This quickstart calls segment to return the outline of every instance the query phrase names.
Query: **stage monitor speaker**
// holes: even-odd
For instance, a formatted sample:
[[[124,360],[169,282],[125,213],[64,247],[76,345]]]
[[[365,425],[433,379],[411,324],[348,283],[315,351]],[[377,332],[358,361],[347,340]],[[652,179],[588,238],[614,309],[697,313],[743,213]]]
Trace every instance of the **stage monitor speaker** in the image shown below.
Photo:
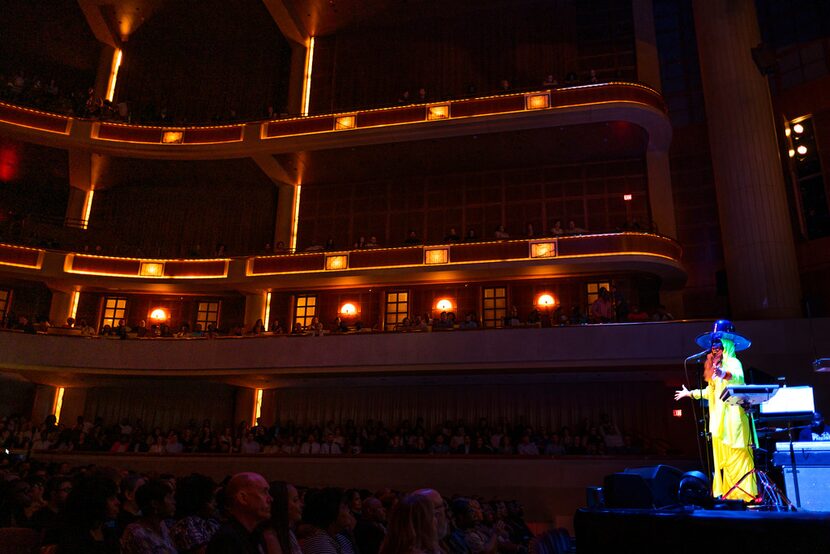
[[[670,466],[661,464],[661,465],[636,468],[627,468],[623,473],[640,475],[646,482],[653,496],[655,507],[660,507],[678,504],[678,497],[679,485],[682,478],[683,472],[677,468]]]
[[[636,474],[617,473],[608,475],[604,478],[603,489],[604,502],[607,508],[641,508],[646,509],[655,507],[654,497],[648,485],[643,477]]]
[[[830,466],[816,466],[797,463],[800,504],[800,509],[807,511],[830,512]],[[796,495],[794,483],[792,466],[788,464],[783,466],[787,498],[794,504],[796,503]]]
[[[605,477],[603,488],[606,506],[610,508],[658,508],[678,504],[678,487],[683,474],[679,469],[665,465],[638,468],[630,468],[621,473],[612,474]]]

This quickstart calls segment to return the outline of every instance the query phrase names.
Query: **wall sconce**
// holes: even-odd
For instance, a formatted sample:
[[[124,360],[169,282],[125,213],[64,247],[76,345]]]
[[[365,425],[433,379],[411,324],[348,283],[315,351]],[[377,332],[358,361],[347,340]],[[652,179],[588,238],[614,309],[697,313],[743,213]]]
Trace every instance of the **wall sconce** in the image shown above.
[[[427,120],[434,120],[449,119],[449,104],[443,104],[441,105],[433,105],[428,107],[427,112]]]
[[[162,142],[164,144],[179,144],[183,142],[184,133],[181,131],[163,131]]]
[[[530,258],[547,258],[556,256],[556,243],[551,241],[547,241],[545,242],[536,242],[530,243]]]
[[[444,248],[440,249],[429,249],[425,250],[425,254],[424,263],[428,265],[433,264],[443,264],[448,263],[448,249]]]
[[[525,99],[526,103],[526,109],[529,110],[545,109],[550,107],[550,95],[547,93],[540,93],[538,94],[534,94],[526,95]]]
[[[149,319],[157,323],[162,323],[168,320],[168,314],[166,310],[162,308],[156,308],[151,311]]]
[[[140,265],[140,271],[138,275],[148,277],[161,277],[164,273],[164,263],[154,262],[142,262]]]
[[[538,307],[545,308],[549,308],[555,305],[555,299],[551,294],[545,293],[546,294],[541,294],[538,298],[536,303]]]
[[[342,116],[336,117],[335,122],[335,130],[339,130],[354,129],[356,126],[356,118],[352,114],[347,116]]]
[[[328,270],[340,270],[348,268],[348,255],[329,255],[331,256],[326,256],[325,269]]]
[[[447,299],[440,299],[436,304],[436,309],[443,312],[446,311],[451,311],[453,308],[453,304],[451,300]]]
[[[340,313],[345,316],[352,316],[357,313],[357,309],[354,303],[344,303],[340,309]]]

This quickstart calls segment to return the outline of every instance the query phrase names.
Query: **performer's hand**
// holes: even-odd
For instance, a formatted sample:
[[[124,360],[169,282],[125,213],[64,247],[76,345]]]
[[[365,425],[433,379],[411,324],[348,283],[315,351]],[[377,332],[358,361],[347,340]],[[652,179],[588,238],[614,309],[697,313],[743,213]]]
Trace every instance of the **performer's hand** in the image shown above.
[[[677,401],[682,399],[683,398],[687,397],[691,397],[691,392],[687,389],[685,385],[682,385],[682,389],[677,391],[675,391],[675,394],[674,399]]]

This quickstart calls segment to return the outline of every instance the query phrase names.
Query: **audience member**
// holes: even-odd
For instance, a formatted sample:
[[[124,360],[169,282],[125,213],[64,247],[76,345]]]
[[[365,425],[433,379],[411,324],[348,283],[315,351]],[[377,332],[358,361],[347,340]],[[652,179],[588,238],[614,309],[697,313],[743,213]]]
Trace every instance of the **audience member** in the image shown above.
[[[397,503],[390,516],[389,532],[380,549],[380,554],[437,554],[441,551],[438,544],[437,519],[432,503],[427,497],[417,494],[410,494]]]
[[[272,498],[269,493],[270,488],[266,480],[258,473],[240,473],[233,476],[224,488],[222,496],[224,501],[227,520],[216,532],[211,539],[206,550],[206,554],[260,554],[267,551],[262,532],[262,524],[270,519]]]
[[[177,550],[173,543],[165,520],[174,516],[176,506],[173,488],[165,481],[159,479],[149,481],[139,488],[136,494],[136,500],[141,512],[141,517],[126,528],[121,538],[122,554],[141,554],[149,552],[163,554],[177,554]]]

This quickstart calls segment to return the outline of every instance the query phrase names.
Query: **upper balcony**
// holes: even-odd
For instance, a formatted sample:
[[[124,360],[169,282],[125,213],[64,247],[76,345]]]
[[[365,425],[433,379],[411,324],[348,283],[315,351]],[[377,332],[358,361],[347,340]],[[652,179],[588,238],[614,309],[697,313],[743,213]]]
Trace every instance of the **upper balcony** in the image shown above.
[[[507,279],[554,278],[582,275],[637,272],[658,276],[666,288],[679,288],[685,283],[686,273],[681,264],[681,247],[674,241],[658,234],[619,233],[463,243],[424,245],[331,252],[309,252],[292,254],[215,259],[147,259],[99,256],[81,253],[61,252],[10,245],[0,245],[0,275],[44,282],[57,287],[90,286],[134,291],[203,292],[229,290],[265,290],[320,289]]]
[[[168,159],[223,159],[429,139],[616,121],[632,122],[646,131],[649,150],[667,151],[671,136],[671,128],[662,97],[657,91],[637,83],[612,82],[554,89],[332,114],[327,115],[252,122],[218,126],[182,127],[154,127],[73,118],[0,103],[0,133],[22,141],[54,147],[125,157]]]

